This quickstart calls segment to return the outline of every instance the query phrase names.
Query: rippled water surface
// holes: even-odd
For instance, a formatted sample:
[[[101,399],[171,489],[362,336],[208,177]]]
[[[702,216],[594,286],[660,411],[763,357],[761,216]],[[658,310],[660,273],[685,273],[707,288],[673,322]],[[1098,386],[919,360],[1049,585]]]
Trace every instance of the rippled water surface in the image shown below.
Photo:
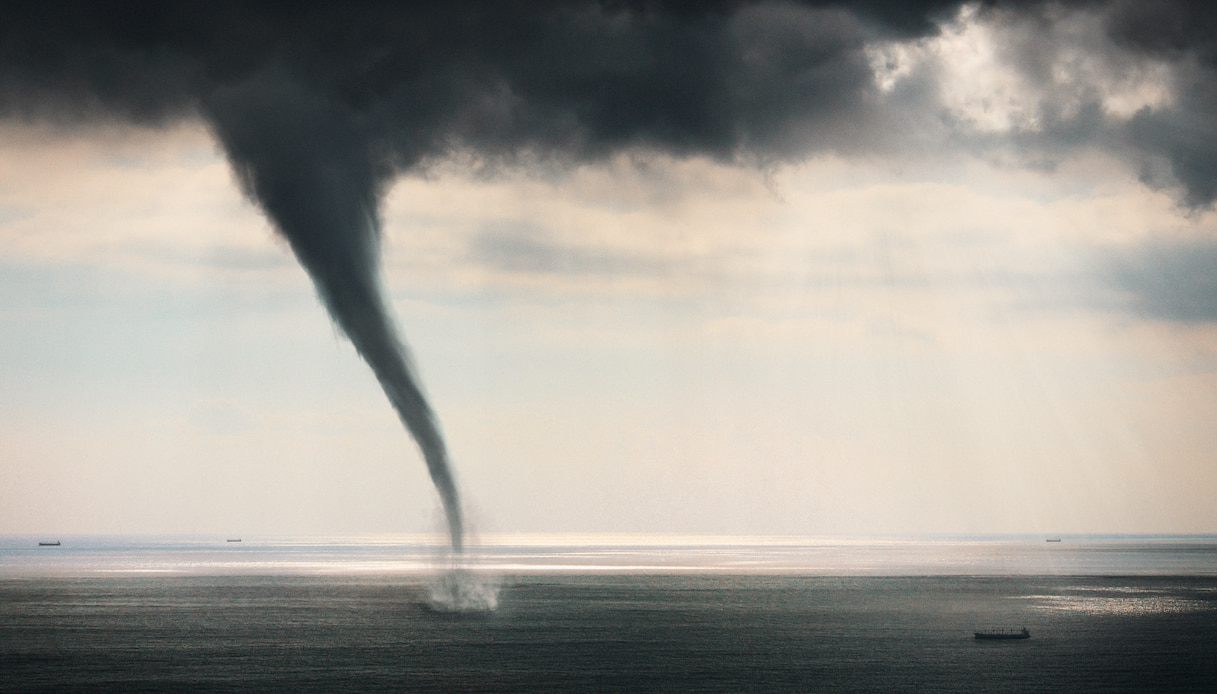
[[[49,559],[11,560],[26,549],[4,545],[0,570],[0,691],[507,691],[1212,692],[1217,681],[1217,574],[1202,570],[1213,549],[1202,541],[1144,540],[1136,547],[1107,539],[1087,548],[1043,550],[1028,540],[871,547],[850,565],[849,548],[809,542],[779,549],[751,546],[646,544],[631,547],[541,543],[490,548],[469,572],[495,580],[497,609],[465,613],[436,609],[436,550],[397,541],[365,544],[355,541],[227,548],[164,540],[137,545],[112,540]],[[986,642],[973,639],[975,629],[1024,627],[1033,635],[1028,641]],[[1124,570],[1104,574],[1068,572],[1069,566],[1094,567],[1104,561]],[[1181,563],[1200,567],[1191,576],[1162,572]],[[1028,573],[1010,570],[1024,553]],[[810,558],[823,557],[819,571],[802,563]],[[918,573],[927,565],[940,568],[936,576]]]

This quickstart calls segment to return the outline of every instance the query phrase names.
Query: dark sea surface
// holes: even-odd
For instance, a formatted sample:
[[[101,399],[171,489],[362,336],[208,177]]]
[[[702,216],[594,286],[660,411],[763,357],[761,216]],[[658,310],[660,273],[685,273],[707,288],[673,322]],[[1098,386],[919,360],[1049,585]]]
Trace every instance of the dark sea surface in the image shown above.
[[[1029,568],[1043,567],[1041,541],[890,542],[863,560],[866,575],[848,575],[848,564],[825,560],[830,570],[816,572],[815,556],[839,557],[840,542],[676,546],[505,545],[489,551],[475,574],[483,587],[497,586],[497,609],[465,613],[436,610],[436,571],[380,570],[380,558],[423,551],[406,543],[298,543],[301,561],[293,565],[286,544],[229,548],[201,541],[98,541],[75,557],[61,547],[30,551],[25,540],[9,538],[0,543],[0,691],[781,691],[830,692],[1217,692],[1217,543],[1208,539],[1110,539],[1058,548],[1055,574],[976,570],[1027,552]],[[976,641],[975,629],[1024,627],[1033,635],[1026,641]],[[1092,567],[1096,545],[1118,573],[1073,575],[1065,571],[1073,560]],[[924,561],[956,571],[917,576]],[[790,546],[812,566],[791,567]],[[875,556],[893,555],[886,575]],[[1191,567],[1191,576],[1168,572],[1182,563]],[[730,568],[743,555],[752,571]],[[719,566],[710,561],[717,551],[729,557]]]

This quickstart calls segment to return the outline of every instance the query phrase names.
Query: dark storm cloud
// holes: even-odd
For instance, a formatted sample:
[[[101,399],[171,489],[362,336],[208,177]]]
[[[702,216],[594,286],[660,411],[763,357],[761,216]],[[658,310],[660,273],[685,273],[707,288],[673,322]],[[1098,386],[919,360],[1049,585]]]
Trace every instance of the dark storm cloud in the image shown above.
[[[1107,23],[1110,35],[1119,43],[1133,48],[1140,52],[1172,58],[1191,56],[1201,63],[1210,67],[1217,66],[1217,6],[1210,2],[1167,0],[1148,2],[1137,0],[1122,0],[1113,4]]]
[[[982,11],[987,21],[1000,29],[996,34],[1001,54],[1039,94],[1035,127],[996,136],[980,136],[962,131],[961,140],[981,149],[1012,147],[1023,162],[1049,167],[1076,148],[1091,147],[1107,150],[1127,159],[1140,170],[1142,181],[1154,187],[1175,189],[1182,204],[1191,209],[1211,208],[1217,197],[1217,4],[1203,2],[1118,0],[1106,2],[992,4]],[[1164,86],[1173,97],[1165,104],[1144,107],[1130,118],[1121,118],[1106,111],[1102,87],[1126,83],[1151,61],[1171,66]],[[1062,31],[1072,14],[1094,18],[1095,31]],[[1060,67],[1081,72],[1062,82]]]
[[[1217,197],[1217,4],[1209,2],[1184,2],[1173,0],[1151,3],[1125,0],[1116,4],[1107,17],[1107,30],[1116,44],[1138,55],[1171,61],[1175,64],[1175,102],[1160,109],[1143,108],[1128,125],[1130,140],[1143,155],[1165,161],[1173,178],[1183,187],[1183,203],[1193,208],[1211,208]],[[1143,179],[1150,184],[1167,185],[1147,165]]]
[[[877,94],[865,47],[875,41],[929,36],[957,13],[960,3],[947,0],[776,3],[721,0],[708,2],[644,0],[537,0],[530,2],[187,2],[112,2],[12,3],[0,24],[0,115],[70,124],[102,119],[153,125],[203,114],[220,95],[278,81],[327,105],[388,175],[463,149],[485,163],[593,158],[625,148],[753,162],[797,159],[817,151],[890,151],[928,127],[935,106],[922,94]],[[1007,28],[1006,57],[1045,88],[1039,130],[1009,139],[975,138],[971,142],[1027,149],[1034,161],[1046,161],[1080,145],[1129,149],[1144,159],[1147,183],[1180,186],[1186,205],[1209,206],[1217,195],[1212,153],[1216,149],[1217,11],[1204,2],[984,2],[982,14]],[[1101,111],[1098,94],[1083,85],[1051,86],[1054,59],[1067,49],[1094,53],[1109,71],[1128,70],[1140,57],[1174,61],[1178,101],[1118,123]],[[1072,10],[1099,15],[1104,34],[1083,45],[1061,45],[1050,26]]]
[[[1131,140],[1142,154],[1164,160],[1171,176],[1183,186],[1183,203],[1193,208],[1209,208],[1217,198],[1217,70],[1213,67],[1197,67],[1182,76],[1182,83],[1176,105],[1160,110],[1143,109],[1134,116],[1128,127]],[[1143,168],[1142,180],[1151,185],[1166,186],[1171,182],[1155,172],[1150,160]]]
[[[12,9],[0,31],[0,110],[11,116],[70,122],[106,118],[149,124],[194,115],[220,91],[275,75],[330,105],[397,167],[405,169],[454,147],[468,147],[486,157],[509,157],[526,148],[536,153],[583,157],[632,146],[685,154],[782,156],[801,141],[792,132],[824,141],[812,125],[843,127],[862,108],[870,85],[868,65],[859,50],[877,30],[904,36],[933,30],[926,13],[902,4],[863,3],[860,15],[830,8],[810,14],[791,5],[739,3],[609,3],[551,2],[343,3],[32,3]]]

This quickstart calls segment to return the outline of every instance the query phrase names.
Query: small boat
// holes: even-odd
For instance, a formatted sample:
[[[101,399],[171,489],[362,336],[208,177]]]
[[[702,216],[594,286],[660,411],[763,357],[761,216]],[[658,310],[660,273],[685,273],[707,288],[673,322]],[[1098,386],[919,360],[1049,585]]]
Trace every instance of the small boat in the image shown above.
[[[61,541],[54,541],[52,542],[39,542],[37,546],[44,547],[56,547],[61,546]]]
[[[1015,640],[1030,639],[1030,632],[1024,627],[1019,631],[1005,631],[979,632],[974,632],[975,639],[980,640]]]
[[[239,537],[235,539],[227,539],[226,542],[233,543],[238,543],[242,541]]]
[[[1045,540],[1047,541],[1045,542],[1054,543],[1058,543],[1062,541],[1060,538],[1050,538]]]

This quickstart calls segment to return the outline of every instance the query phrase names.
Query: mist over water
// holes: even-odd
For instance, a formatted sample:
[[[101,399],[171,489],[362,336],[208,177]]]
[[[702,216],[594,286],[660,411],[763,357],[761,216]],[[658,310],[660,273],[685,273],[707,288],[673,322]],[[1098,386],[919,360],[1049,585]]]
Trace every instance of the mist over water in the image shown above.
[[[500,584],[496,575],[476,572],[464,567],[455,566],[447,569],[432,578],[428,586],[428,605],[437,612],[463,613],[491,612],[498,608]]]

